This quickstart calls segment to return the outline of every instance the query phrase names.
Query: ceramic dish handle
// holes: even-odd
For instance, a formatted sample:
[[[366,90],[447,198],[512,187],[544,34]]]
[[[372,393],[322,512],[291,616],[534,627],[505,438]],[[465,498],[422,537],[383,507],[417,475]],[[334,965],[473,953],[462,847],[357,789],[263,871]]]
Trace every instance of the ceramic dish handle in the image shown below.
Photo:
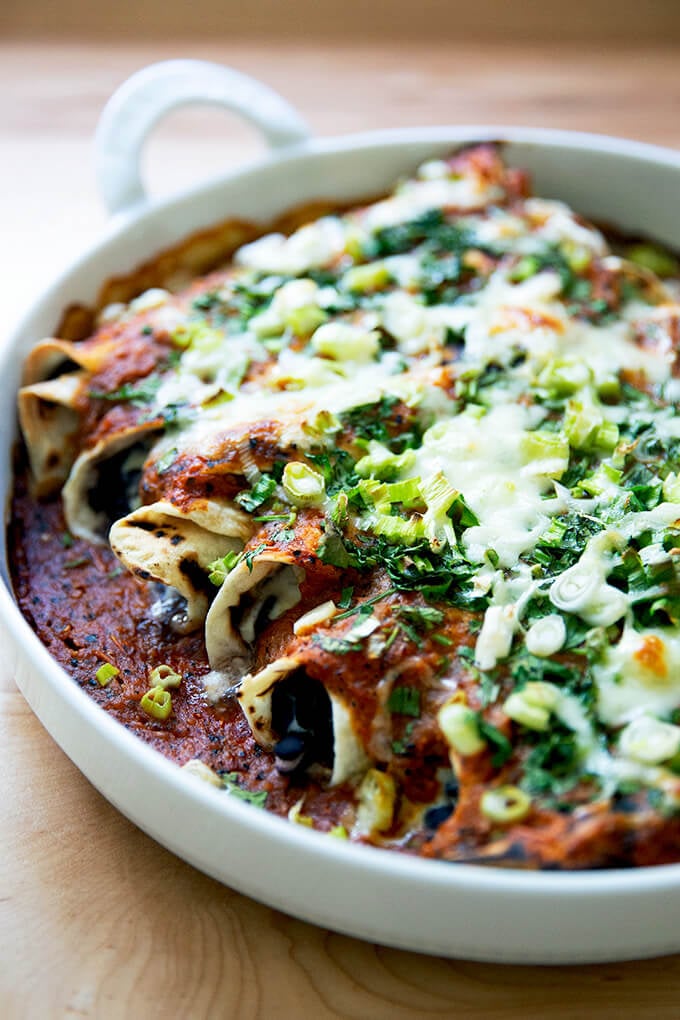
[[[95,137],[97,178],[100,191],[109,212],[118,213],[137,207],[147,199],[141,175],[140,163],[143,146],[157,122],[176,107],[189,104],[219,105],[241,115],[260,130],[271,148],[277,149],[304,142],[309,136],[309,129],[298,113],[277,93],[261,82],[228,67],[198,60],[172,60],[151,65],[133,75],[113,95],[103,110]]]

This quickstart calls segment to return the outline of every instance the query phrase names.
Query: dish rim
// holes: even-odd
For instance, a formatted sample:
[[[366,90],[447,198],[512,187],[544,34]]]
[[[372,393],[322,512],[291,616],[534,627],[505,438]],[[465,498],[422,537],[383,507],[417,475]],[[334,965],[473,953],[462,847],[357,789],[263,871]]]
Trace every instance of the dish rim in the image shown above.
[[[70,677],[33,632],[14,599],[6,561],[5,536],[0,591],[0,626],[11,634],[24,674],[26,667],[34,680],[20,675],[17,684],[49,733],[60,728],[43,718],[41,699],[30,686],[45,683],[51,696],[117,754],[125,756],[142,777],[162,782],[170,802],[197,801],[208,820],[225,819],[260,839],[282,845],[302,859],[319,856],[338,869],[358,869],[369,878],[376,875],[415,887],[421,883],[449,892],[459,889],[486,895],[503,893],[517,899],[553,897],[558,901],[591,898],[607,900],[618,895],[632,897],[680,890],[680,863],[632,868],[567,871],[521,871],[492,866],[435,861],[376,847],[335,840],[232,798],[225,792],[200,783],[109,716]],[[117,213],[99,239],[61,272],[30,306],[11,332],[0,352],[0,374],[5,380],[5,392],[15,392],[16,360],[28,343],[25,334],[33,318],[57,299],[84,266],[96,265],[108,248],[130,231],[160,214],[172,216],[176,210],[267,167],[281,169],[313,156],[331,157],[344,152],[368,152],[371,148],[388,146],[396,153],[412,144],[455,145],[492,140],[548,148],[566,147],[580,153],[603,152],[648,164],[680,169],[680,152],[661,146],[598,134],[538,128],[469,125],[456,127],[400,128],[305,141],[267,155],[223,176],[185,189],[177,194]],[[9,477],[4,481],[7,501],[14,481],[10,462]],[[5,438],[3,456],[16,440],[16,432]],[[69,749],[65,753],[84,771]],[[130,817],[124,807],[114,805]],[[408,940],[392,944],[409,945]]]

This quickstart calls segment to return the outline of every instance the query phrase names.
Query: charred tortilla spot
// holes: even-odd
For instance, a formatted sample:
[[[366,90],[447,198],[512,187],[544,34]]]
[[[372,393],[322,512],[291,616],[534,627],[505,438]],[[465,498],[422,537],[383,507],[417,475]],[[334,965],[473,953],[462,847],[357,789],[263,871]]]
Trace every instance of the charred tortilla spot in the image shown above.
[[[178,568],[181,574],[190,582],[194,589],[210,597],[214,596],[215,588],[210,582],[206,573],[197,561],[192,558],[185,557],[179,561]]]

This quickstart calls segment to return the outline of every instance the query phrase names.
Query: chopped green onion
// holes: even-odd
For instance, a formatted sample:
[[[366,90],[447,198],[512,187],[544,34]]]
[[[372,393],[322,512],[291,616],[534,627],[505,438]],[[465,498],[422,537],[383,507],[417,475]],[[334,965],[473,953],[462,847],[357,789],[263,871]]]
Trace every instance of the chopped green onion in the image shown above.
[[[510,271],[507,278],[514,283],[520,283],[534,275],[541,269],[541,261],[534,255],[527,255],[520,258],[516,264]]]
[[[356,463],[355,468],[357,474],[363,478],[375,478],[385,481],[393,481],[401,473],[409,470],[415,462],[416,456],[414,450],[408,449],[399,454],[394,454],[385,446],[376,440],[369,440],[367,454]]]
[[[417,504],[422,503],[422,498],[420,490],[420,478],[416,477],[389,484],[384,484],[384,499],[391,504],[399,503],[407,508],[411,508],[413,504]]]
[[[314,823],[312,818],[302,814],[302,808],[304,801],[304,797],[301,797],[289,810],[287,816],[289,821],[301,825],[305,827],[314,828]]]
[[[592,475],[581,480],[578,484],[578,489],[584,491],[593,496],[598,496],[618,488],[622,478],[623,472],[612,465],[602,462]]]
[[[452,548],[456,543],[455,532],[449,515],[449,511],[460,495],[459,491],[453,487],[442,473],[438,473],[420,482],[420,487],[422,495],[427,507],[427,511],[423,519],[426,533],[431,542],[438,542],[446,541]],[[468,509],[464,502],[462,500],[462,508]]]
[[[327,410],[321,410],[311,421],[302,423],[302,428],[305,433],[315,436],[327,437],[341,430],[342,426],[338,418],[331,412]]]
[[[328,317],[327,313],[317,306],[311,305],[291,309],[284,317],[285,325],[296,335],[302,337],[308,337],[312,335],[317,328],[327,321]]]
[[[374,262],[367,264],[355,266],[346,271],[342,279],[342,287],[350,291],[363,292],[379,289],[390,281],[390,273],[383,262]]]
[[[551,478],[559,479],[567,468],[569,463],[570,449],[568,440],[560,434],[540,430],[524,433],[521,442],[521,452],[526,462],[526,468],[522,471],[528,471],[533,475],[541,475]]]
[[[564,430],[572,447],[588,451],[592,451],[600,448],[611,451],[616,447],[619,437],[618,427],[615,423],[604,420],[602,412],[594,405],[575,400],[570,400],[567,406],[564,422]]]
[[[580,273],[586,270],[590,266],[593,256],[591,250],[575,241],[563,240],[561,244],[561,248],[565,256],[570,269],[575,273]]]
[[[400,517],[385,515],[379,515],[371,524],[371,529],[376,535],[381,536],[392,542],[409,545],[423,536],[423,525],[422,520],[415,516],[407,520]]]
[[[556,359],[548,363],[538,376],[538,384],[549,392],[551,396],[559,397],[570,396],[580,390],[592,381],[592,371],[584,362]]]
[[[525,638],[525,646],[530,653],[539,657],[549,657],[562,649],[567,639],[567,629],[563,618],[557,614],[550,614],[536,620],[527,631]]]
[[[437,717],[439,726],[451,750],[463,756],[467,756],[479,753],[486,748],[486,742],[479,732],[477,713],[460,701],[450,700],[439,711]]]
[[[371,362],[380,351],[379,335],[377,331],[336,321],[323,324],[313,333],[310,344],[317,353],[337,361]]]
[[[626,253],[629,260],[661,277],[671,277],[680,275],[680,263],[674,255],[666,250],[650,243],[642,243],[631,246]]]
[[[532,730],[541,731],[546,731],[549,726],[551,712],[556,706],[560,698],[559,689],[553,684],[541,681],[528,682],[522,690],[511,693],[503,705],[503,710],[508,717]]]
[[[531,799],[527,793],[515,786],[506,785],[494,789],[488,790],[482,795],[480,805],[482,813],[491,821],[503,824],[511,824],[525,818],[531,807]]]
[[[287,496],[295,505],[302,506],[316,505],[322,501],[325,491],[325,483],[323,475],[310,466],[300,461],[293,461],[286,464],[282,478],[282,484]]]
[[[171,334],[171,340],[177,346],[183,348],[192,348],[205,353],[212,352],[219,349],[225,342],[226,338],[225,333],[208,325],[203,319],[199,321],[181,323]]]
[[[613,452],[619,441],[619,429],[615,422],[604,421],[597,431],[594,440],[594,445],[598,448]]]
[[[223,557],[208,564],[207,568],[209,572],[209,581],[216,586],[221,586],[230,572],[241,560],[243,554],[230,551]]]
[[[594,437],[603,420],[603,416],[594,406],[575,400],[570,400],[567,406],[564,422],[564,430],[571,445],[577,449],[586,449],[591,446]]]
[[[680,477],[674,473],[670,473],[665,479],[663,485],[663,497],[669,502],[676,502],[680,503]]]
[[[97,681],[100,686],[105,687],[115,676],[119,675],[120,671],[117,667],[108,662],[100,664],[95,675]]]
[[[358,789],[358,805],[356,821],[356,826],[359,833],[368,835],[377,832],[383,832],[390,828],[393,819],[396,800],[396,785],[392,776],[375,768],[370,768],[366,773]]]
[[[161,685],[153,687],[144,694],[141,700],[140,705],[143,711],[148,715],[154,718],[162,721],[167,719],[170,715],[172,710],[172,698],[169,692]]]
[[[182,675],[178,673],[166,664],[162,664],[153,668],[149,676],[149,680],[151,687],[161,687],[165,689],[171,687],[175,688],[179,687],[182,680]]]

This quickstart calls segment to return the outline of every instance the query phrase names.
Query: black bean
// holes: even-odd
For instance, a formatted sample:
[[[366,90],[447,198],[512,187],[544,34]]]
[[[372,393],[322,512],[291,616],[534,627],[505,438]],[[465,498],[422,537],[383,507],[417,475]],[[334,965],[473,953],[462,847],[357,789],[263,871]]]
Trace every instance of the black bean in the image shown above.
[[[274,752],[277,757],[287,761],[295,758],[299,758],[304,752],[306,742],[302,733],[290,733],[284,737],[275,745]]]
[[[459,784],[457,778],[452,778],[445,783],[444,788],[444,793],[448,800],[454,803],[457,802],[459,793]]]
[[[430,808],[426,812],[423,819],[425,827],[433,832],[444,822],[448,819],[453,812],[454,806],[450,802]]]

